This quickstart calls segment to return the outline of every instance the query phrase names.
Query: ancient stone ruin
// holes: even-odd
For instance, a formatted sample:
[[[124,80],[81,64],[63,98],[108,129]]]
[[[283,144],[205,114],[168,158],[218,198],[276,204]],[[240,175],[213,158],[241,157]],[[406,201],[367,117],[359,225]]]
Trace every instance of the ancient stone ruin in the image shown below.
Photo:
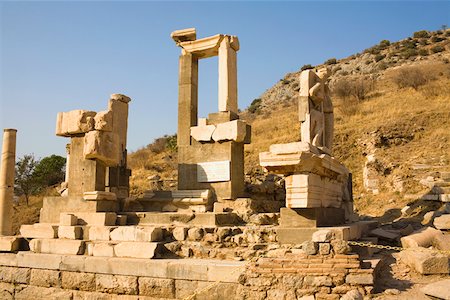
[[[2,156],[2,170],[0,178],[0,276],[2,283],[0,294],[8,299],[48,299],[58,297],[70,299],[114,299],[119,295],[127,295],[134,299],[336,299],[347,294],[359,297],[372,293],[378,261],[365,258],[367,248],[350,245],[348,241],[377,242],[377,237],[366,237],[378,224],[373,221],[358,221],[353,212],[352,177],[348,169],[332,156],[333,136],[333,108],[327,83],[328,69],[302,71],[300,76],[299,117],[301,124],[300,142],[271,145],[269,151],[260,154],[260,163],[267,171],[285,176],[286,204],[281,209],[270,199],[254,199],[244,193],[244,145],[251,143],[251,127],[239,118],[237,96],[237,56],[239,41],[236,36],[221,34],[199,39],[194,28],[173,31],[171,37],[181,49],[179,60],[178,133],[178,187],[176,191],[150,190],[138,198],[129,196],[129,179],[131,172],[127,167],[127,128],[129,97],[119,94],[111,95],[107,110],[99,112],[76,110],[57,114],[56,135],[68,138],[66,177],[61,189],[61,197],[45,197],[39,223],[21,226],[19,236],[12,236],[10,215],[14,176],[15,130],[5,129]],[[219,82],[218,111],[209,114],[207,119],[198,118],[198,60],[214,56],[219,56]],[[402,243],[428,243],[418,236],[407,239]]]

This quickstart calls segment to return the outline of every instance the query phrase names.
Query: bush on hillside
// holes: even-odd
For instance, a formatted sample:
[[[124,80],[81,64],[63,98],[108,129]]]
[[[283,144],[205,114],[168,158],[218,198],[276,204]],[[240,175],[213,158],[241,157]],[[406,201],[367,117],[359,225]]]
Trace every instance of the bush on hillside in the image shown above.
[[[351,98],[357,101],[361,101],[367,98],[367,95],[373,90],[374,86],[374,81],[367,78],[351,79],[342,78],[336,82],[333,86],[332,90],[334,94],[345,101]]]
[[[309,69],[313,69],[314,67],[310,64],[306,64],[301,67],[301,71],[308,70]]]
[[[432,47],[431,50],[433,53],[437,53],[442,52],[446,49],[442,46],[439,45]]]
[[[433,43],[437,43],[445,40],[445,38],[442,38],[437,36],[433,36],[431,39],[432,44]]]
[[[417,67],[403,67],[393,74],[393,82],[400,88],[405,88],[410,87],[416,90],[421,86],[426,84],[431,78],[427,78],[426,74],[422,70]]]
[[[386,55],[379,54],[377,55],[376,55],[374,59],[376,61],[374,62],[378,62],[380,61],[386,57]]]
[[[163,137],[157,138],[151,144],[147,145],[147,149],[156,154],[158,154],[164,151],[168,150],[172,151],[176,151],[177,147],[177,142],[176,144],[177,137],[176,133],[175,135],[164,135]]]
[[[261,104],[262,100],[259,98],[255,99],[254,99],[248,108],[248,111],[253,114],[259,112],[261,108]]]
[[[337,59],[335,58],[331,58],[326,61],[325,62],[326,65],[333,65],[337,63]]]
[[[379,43],[378,47],[381,49],[385,49],[391,45],[389,44],[391,44],[389,40],[383,40]]]
[[[402,57],[406,59],[417,56],[418,55],[418,51],[415,49],[407,49],[401,53]]]
[[[413,37],[416,38],[428,38],[429,36],[429,32],[425,30],[421,30],[421,31],[414,32],[414,33]]]
[[[422,49],[424,48],[418,50],[418,54],[421,56],[427,56],[429,55],[429,51],[426,49]]]

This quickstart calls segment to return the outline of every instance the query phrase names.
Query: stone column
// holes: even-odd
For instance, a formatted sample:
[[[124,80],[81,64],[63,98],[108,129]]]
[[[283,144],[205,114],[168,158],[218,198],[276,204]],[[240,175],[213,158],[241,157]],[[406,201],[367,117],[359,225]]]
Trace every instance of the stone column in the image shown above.
[[[130,98],[124,95],[120,94],[111,94],[108,106],[108,110],[112,111],[113,115],[113,129],[112,131],[118,134],[119,139],[117,142],[119,143],[120,153],[119,162],[120,160],[120,166],[126,166],[126,152],[127,138],[128,116],[129,104],[128,104],[131,100]]]
[[[219,72],[218,91],[218,95],[219,111],[230,111],[238,114],[237,91],[237,58],[236,51],[231,47],[230,42],[230,38],[226,36],[222,41],[219,48]]]
[[[65,182],[68,183],[69,181],[69,173],[70,167],[69,169],[70,163],[70,145],[72,144],[68,143],[70,144],[66,144],[66,161],[65,178]]]
[[[198,58],[189,53],[185,53],[180,56],[179,65],[179,86],[178,109],[178,129],[177,140],[178,146],[191,145],[190,132],[190,127],[197,125],[198,113]]]
[[[16,129],[4,129],[1,161],[0,182],[0,236],[7,236],[12,235],[12,223],[11,218],[12,208],[12,204],[14,193],[15,164],[16,144]]]

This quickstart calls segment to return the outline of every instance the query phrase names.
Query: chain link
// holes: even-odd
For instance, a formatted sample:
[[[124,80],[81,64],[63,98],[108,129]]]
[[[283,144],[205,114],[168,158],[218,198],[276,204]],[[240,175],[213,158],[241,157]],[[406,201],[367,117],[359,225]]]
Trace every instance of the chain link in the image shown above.
[[[433,249],[429,249],[421,247],[411,248],[395,247],[397,246],[381,245],[364,242],[351,241],[347,241],[347,244],[350,245],[364,247],[375,248],[380,249],[384,249],[398,251],[406,250],[429,251],[437,252],[442,253],[448,255],[450,255],[450,251],[441,250]]]

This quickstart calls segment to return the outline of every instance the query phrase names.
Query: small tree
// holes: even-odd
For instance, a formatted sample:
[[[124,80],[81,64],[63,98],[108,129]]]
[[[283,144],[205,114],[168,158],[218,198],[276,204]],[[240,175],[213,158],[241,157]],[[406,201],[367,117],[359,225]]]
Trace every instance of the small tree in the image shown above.
[[[66,158],[56,155],[51,155],[40,160],[37,164],[33,172],[33,176],[38,184],[39,185],[38,190],[39,191],[44,188],[60,183],[64,181],[65,174],[65,170]]]
[[[25,155],[17,161],[15,169],[15,186],[16,194],[20,195],[24,195],[26,203],[28,207],[29,201],[29,196],[33,194],[37,191],[38,187],[38,182],[37,184],[36,179],[33,175],[35,168],[39,161],[36,161],[34,155],[30,154],[29,155]]]

